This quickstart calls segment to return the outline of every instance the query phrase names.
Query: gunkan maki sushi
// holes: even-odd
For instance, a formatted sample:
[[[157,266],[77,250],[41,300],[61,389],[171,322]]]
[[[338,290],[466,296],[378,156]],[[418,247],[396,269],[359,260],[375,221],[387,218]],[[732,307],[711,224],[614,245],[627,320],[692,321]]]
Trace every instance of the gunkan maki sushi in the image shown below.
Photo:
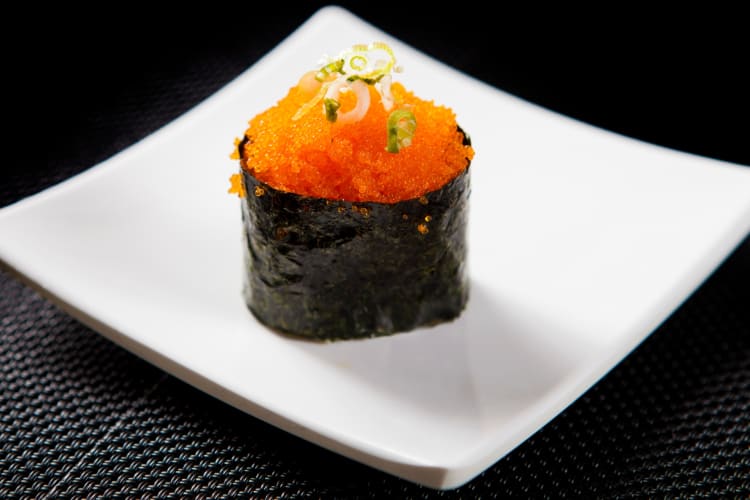
[[[392,73],[399,70],[391,48],[382,43],[355,46],[323,62],[320,68],[305,74],[280,102],[253,118],[232,156],[240,161],[240,172],[232,177],[231,191],[242,197],[242,214],[245,233],[246,264],[245,299],[250,310],[260,321],[276,330],[312,339],[328,340],[386,335],[457,318],[467,303],[466,248],[467,205],[469,196],[469,165],[475,152],[450,109],[419,98],[392,79]]]

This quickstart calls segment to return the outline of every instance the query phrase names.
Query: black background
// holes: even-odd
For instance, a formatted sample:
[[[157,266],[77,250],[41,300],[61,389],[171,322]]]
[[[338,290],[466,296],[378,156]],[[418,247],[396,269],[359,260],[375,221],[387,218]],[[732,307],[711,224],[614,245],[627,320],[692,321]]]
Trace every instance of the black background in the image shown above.
[[[465,8],[424,8],[405,1],[397,4],[353,2],[343,4],[373,24],[448,64],[500,88],[560,112],[617,132],[669,147],[744,164],[750,164],[750,97],[750,78],[746,73],[749,42],[739,14],[731,12],[709,13],[704,11],[659,14],[630,7],[608,12],[510,8],[506,6],[480,7],[469,2]],[[145,115],[158,99],[170,99],[169,110],[175,118],[201,98],[212,93],[283,39],[319,7],[314,1],[294,5],[264,2],[235,11],[217,6],[214,10],[181,8],[165,16],[148,9],[120,9],[116,14],[87,12],[94,20],[82,21],[68,15],[42,29],[50,43],[35,68],[41,80],[50,83],[48,110],[51,125],[63,128],[49,138],[48,153],[51,162],[80,160],[77,151],[94,148],[97,161],[112,154],[110,131],[121,148],[144,134],[143,124],[106,123],[108,114],[123,109]],[[179,80],[197,74],[216,74],[215,81],[193,90],[180,86]],[[151,121],[148,132],[162,124]]]
[[[223,405],[155,369],[78,324],[3,272],[0,282],[0,496],[83,495],[229,495],[339,497],[423,497],[435,493],[333,455]],[[482,9],[469,3],[426,10],[410,3],[352,2],[343,4],[373,24],[446,63],[513,94],[590,123],[657,144],[746,165],[750,164],[746,28],[737,12],[655,12],[630,6],[610,11],[530,8],[526,11],[502,5]],[[744,496],[750,495],[750,293],[750,245],[747,241],[655,334],[567,411],[476,480],[447,496],[559,497]],[[4,163],[0,193],[0,206],[36,192],[102,160],[166,124],[220,88],[283,39],[317,9],[317,3],[179,6],[166,15],[131,5],[83,13],[47,11],[33,26],[45,43],[41,52],[22,57],[17,84],[45,89],[34,96],[40,110],[31,126],[47,158]]]

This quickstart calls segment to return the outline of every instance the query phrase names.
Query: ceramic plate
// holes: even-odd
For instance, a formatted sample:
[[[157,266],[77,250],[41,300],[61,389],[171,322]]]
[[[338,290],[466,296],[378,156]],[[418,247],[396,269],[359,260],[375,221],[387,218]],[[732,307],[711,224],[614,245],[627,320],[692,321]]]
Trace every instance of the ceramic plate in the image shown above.
[[[211,98],[158,132],[83,174],[0,211],[0,261],[93,329],[187,382],[267,422],[366,464],[435,488],[457,487],[493,464],[569,405],[653,331],[711,272],[745,235],[750,227],[750,169],[690,155],[631,140],[546,111],[452,70],[386,35],[343,10],[331,7],[318,13],[269,54]],[[274,103],[324,54],[373,39],[390,42],[405,69],[401,81],[420,95],[450,105],[475,145],[469,236],[471,296],[467,311],[455,322],[384,338],[319,344],[285,338],[262,327],[247,310],[242,299],[242,232],[238,199],[225,193],[236,164],[227,158],[235,136],[241,135],[249,118]]]

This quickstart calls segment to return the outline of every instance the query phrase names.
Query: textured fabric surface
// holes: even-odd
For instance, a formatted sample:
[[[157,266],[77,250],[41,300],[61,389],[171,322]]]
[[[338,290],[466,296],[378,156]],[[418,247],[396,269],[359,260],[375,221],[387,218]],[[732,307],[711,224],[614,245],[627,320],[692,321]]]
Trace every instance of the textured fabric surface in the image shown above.
[[[750,243],[747,239],[708,281],[646,341],[566,411],[475,480],[455,491],[437,492],[398,479],[323,450],[223,404],[177,380],[108,341],[64,313],[4,271],[0,271],[0,498],[77,497],[239,497],[384,498],[472,497],[642,498],[646,497],[745,498],[750,494]],[[48,161],[34,169],[12,167],[2,172],[0,207],[65,179],[154,131],[221,87],[307,17],[311,9],[269,17],[262,29],[182,43],[147,29],[140,35],[152,44],[150,51],[116,44],[117,33],[105,39],[123,66],[92,71],[90,57],[67,62],[79,77],[61,77],[61,92],[73,95],[49,105],[55,115],[66,117],[67,126],[46,143]],[[504,81],[501,72],[489,73],[481,61],[462,57],[461,47],[440,45],[427,33],[421,38],[396,26],[385,26],[413,43],[500,86]],[[704,150],[714,147],[730,159],[744,161],[730,143],[708,142]],[[104,85],[107,92],[91,92]],[[678,136],[661,136],[667,142]]]

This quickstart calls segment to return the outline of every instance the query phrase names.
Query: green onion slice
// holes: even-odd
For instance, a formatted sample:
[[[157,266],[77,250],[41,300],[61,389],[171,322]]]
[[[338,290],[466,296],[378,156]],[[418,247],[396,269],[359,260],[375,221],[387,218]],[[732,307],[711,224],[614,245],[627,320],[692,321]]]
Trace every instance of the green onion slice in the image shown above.
[[[390,46],[382,42],[374,42],[368,45],[357,44],[341,52],[337,58],[326,58],[314,78],[323,84],[316,95],[300,107],[292,117],[292,121],[298,120],[322,101],[325,115],[329,122],[336,122],[339,117],[341,123],[359,121],[366,113],[370,105],[369,91],[361,89],[362,83],[374,86],[380,95],[384,107],[388,112],[394,104],[390,88],[392,71],[397,71],[395,56]],[[394,144],[389,144],[388,151],[397,152],[400,147],[409,146],[416,122],[411,114],[412,126],[407,119],[404,125],[399,125]],[[357,92],[357,105],[354,110],[343,114],[340,118],[337,113],[339,108],[338,93],[345,88]],[[389,136],[392,128],[389,121]]]
[[[395,65],[395,56],[390,46],[382,42],[374,42],[368,45],[358,44],[343,52],[340,56],[342,62],[339,72],[348,77],[352,82],[354,78],[358,78],[369,84],[373,84],[381,78],[392,71]]]
[[[416,118],[410,110],[400,109],[392,112],[389,116],[387,124],[387,143],[386,150],[391,153],[398,153],[401,148],[410,146],[417,126]]]
[[[315,77],[317,81],[323,82],[333,73],[343,73],[344,59],[339,59],[330,62],[322,67],[317,73]]]
[[[340,102],[335,99],[329,98],[325,98],[324,103],[326,118],[329,121],[333,123],[337,120],[337,112],[341,105]]]

